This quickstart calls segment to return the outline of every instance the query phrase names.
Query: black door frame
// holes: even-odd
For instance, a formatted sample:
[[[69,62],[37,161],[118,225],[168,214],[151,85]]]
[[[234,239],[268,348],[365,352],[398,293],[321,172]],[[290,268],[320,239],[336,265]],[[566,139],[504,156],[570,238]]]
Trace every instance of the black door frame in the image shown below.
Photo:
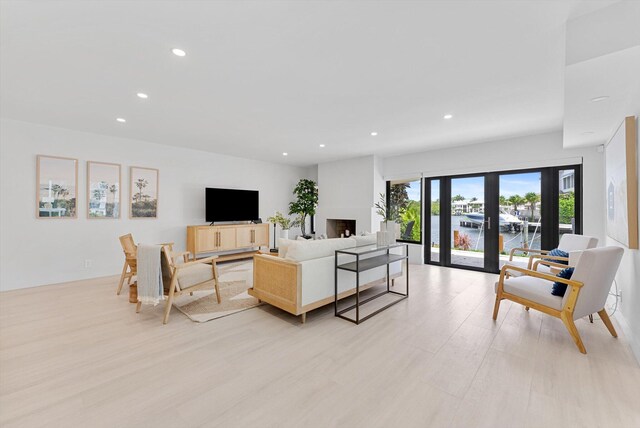
[[[543,214],[541,221],[541,248],[556,248],[559,240],[559,173],[563,170],[574,169],[575,221],[575,233],[582,234],[583,222],[582,196],[583,189],[582,164],[574,164],[551,167],[545,167],[443,176],[425,177],[422,182],[423,194],[423,223],[422,240],[424,244],[424,263],[429,264],[462,269],[495,273],[499,272],[499,243],[498,239],[499,217],[499,181],[501,175],[537,172],[541,173],[541,204],[544,213],[551,211],[550,215]],[[484,268],[451,264],[451,214],[443,215],[443,207],[451,207],[451,179],[458,178],[477,177],[484,176],[485,180],[485,212],[489,219],[492,232],[487,234],[485,229],[485,247]],[[440,202],[440,252],[438,261],[431,261],[431,184],[432,180],[439,180]]]

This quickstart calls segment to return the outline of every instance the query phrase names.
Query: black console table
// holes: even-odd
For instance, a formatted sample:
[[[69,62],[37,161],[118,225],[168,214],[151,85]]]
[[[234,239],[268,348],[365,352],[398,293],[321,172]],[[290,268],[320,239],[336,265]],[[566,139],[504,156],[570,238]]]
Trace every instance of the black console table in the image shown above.
[[[409,297],[409,278],[408,243],[398,243],[387,246],[379,246],[375,244],[335,251],[335,298],[334,302],[335,316],[358,324]],[[360,273],[382,266],[386,266],[386,290],[363,300],[360,299]],[[338,308],[338,270],[350,271],[355,274],[356,289],[355,296],[355,304],[342,309]],[[397,262],[406,263],[406,293],[398,292],[390,289],[390,265]],[[363,317],[360,317],[360,307],[365,304],[378,298],[390,294],[396,295],[400,297],[388,304]],[[344,263],[339,263],[339,255],[354,256],[356,260]],[[355,309],[355,319],[343,314]],[[391,251],[396,248],[403,249],[402,254],[397,254]]]

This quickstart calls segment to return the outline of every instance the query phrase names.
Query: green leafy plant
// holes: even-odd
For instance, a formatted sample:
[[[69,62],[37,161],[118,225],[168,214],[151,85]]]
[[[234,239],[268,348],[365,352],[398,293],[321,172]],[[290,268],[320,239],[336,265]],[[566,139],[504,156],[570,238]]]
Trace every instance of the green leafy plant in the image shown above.
[[[288,230],[299,225],[300,223],[299,219],[290,219],[289,217],[285,217],[282,213],[276,211],[275,215],[268,218],[267,221],[271,223],[276,224],[281,227],[282,230]]]
[[[525,194],[524,199],[526,202],[530,204],[531,209],[531,213],[530,220],[534,222],[534,212],[536,203],[540,200],[540,195],[534,192],[529,192]]]
[[[297,197],[297,201],[289,203],[289,215],[296,214],[299,216],[300,227],[303,236],[307,236],[305,231],[306,221],[306,217],[315,215],[318,202],[318,189],[317,184],[315,181],[307,179],[301,179],[293,190],[293,194]]]
[[[419,242],[421,237],[421,209],[419,201],[409,200],[407,207],[402,213],[401,216],[402,224],[401,228],[401,232],[404,237],[407,225],[410,221],[414,221],[414,225],[411,233],[410,240],[417,242]]]
[[[440,213],[440,203],[439,199],[436,200],[431,202],[431,215],[439,215]]]
[[[386,197],[384,193],[379,194],[380,197],[379,202],[375,203],[376,213],[385,221],[389,221],[398,222],[400,219],[400,212],[397,205],[392,203],[388,207]]]
[[[514,210],[518,211],[518,206],[523,204],[526,201],[521,196],[516,194],[509,197],[507,200],[514,208]]]
[[[574,192],[567,192],[569,193],[559,194],[559,223],[564,224],[571,224],[571,220],[575,217],[575,196]]]

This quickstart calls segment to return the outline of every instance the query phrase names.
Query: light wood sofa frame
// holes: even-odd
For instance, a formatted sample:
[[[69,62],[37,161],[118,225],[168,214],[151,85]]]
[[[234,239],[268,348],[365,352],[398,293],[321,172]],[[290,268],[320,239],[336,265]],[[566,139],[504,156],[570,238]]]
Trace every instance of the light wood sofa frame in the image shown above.
[[[302,301],[302,263],[269,255],[259,254],[254,256],[253,287],[248,290],[248,294],[260,300],[296,316],[300,316],[301,323],[306,323],[306,313],[310,311],[335,302],[335,297],[331,296],[303,306]],[[356,293],[355,288],[343,292],[338,295],[339,300]],[[361,291],[365,290],[382,282],[380,280],[359,286]],[[399,273],[389,278],[393,280],[403,274]]]

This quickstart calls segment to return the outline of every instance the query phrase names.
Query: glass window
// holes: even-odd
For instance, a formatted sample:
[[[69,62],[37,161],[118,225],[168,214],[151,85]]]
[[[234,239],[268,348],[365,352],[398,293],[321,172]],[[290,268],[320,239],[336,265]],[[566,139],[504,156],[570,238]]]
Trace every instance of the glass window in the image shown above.
[[[501,264],[506,263],[510,260],[511,250],[515,248],[523,248],[540,249],[542,237],[542,172],[534,172],[501,174],[499,180],[499,241],[498,245]],[[529,253],[525,251],[515,251],[513,260],[517,260],[526,265]]]
[[[403,241],[421,243],[421,179],[413,179],[415,180],[395,181],[390,182],[390,205],[397,210],[398,214],[401,232],[400,240]]]
[[[430,241],[431,254],[429,259],[433,262],[440,262],[440,194],[440,180],[431,180],[431,192],[430,215],[431,222]]]
[[[575,233],[575,169],[559,170],[559,193],[558,208],[559,216],[558,221],[559,225],[559,238],[565,233]]]

